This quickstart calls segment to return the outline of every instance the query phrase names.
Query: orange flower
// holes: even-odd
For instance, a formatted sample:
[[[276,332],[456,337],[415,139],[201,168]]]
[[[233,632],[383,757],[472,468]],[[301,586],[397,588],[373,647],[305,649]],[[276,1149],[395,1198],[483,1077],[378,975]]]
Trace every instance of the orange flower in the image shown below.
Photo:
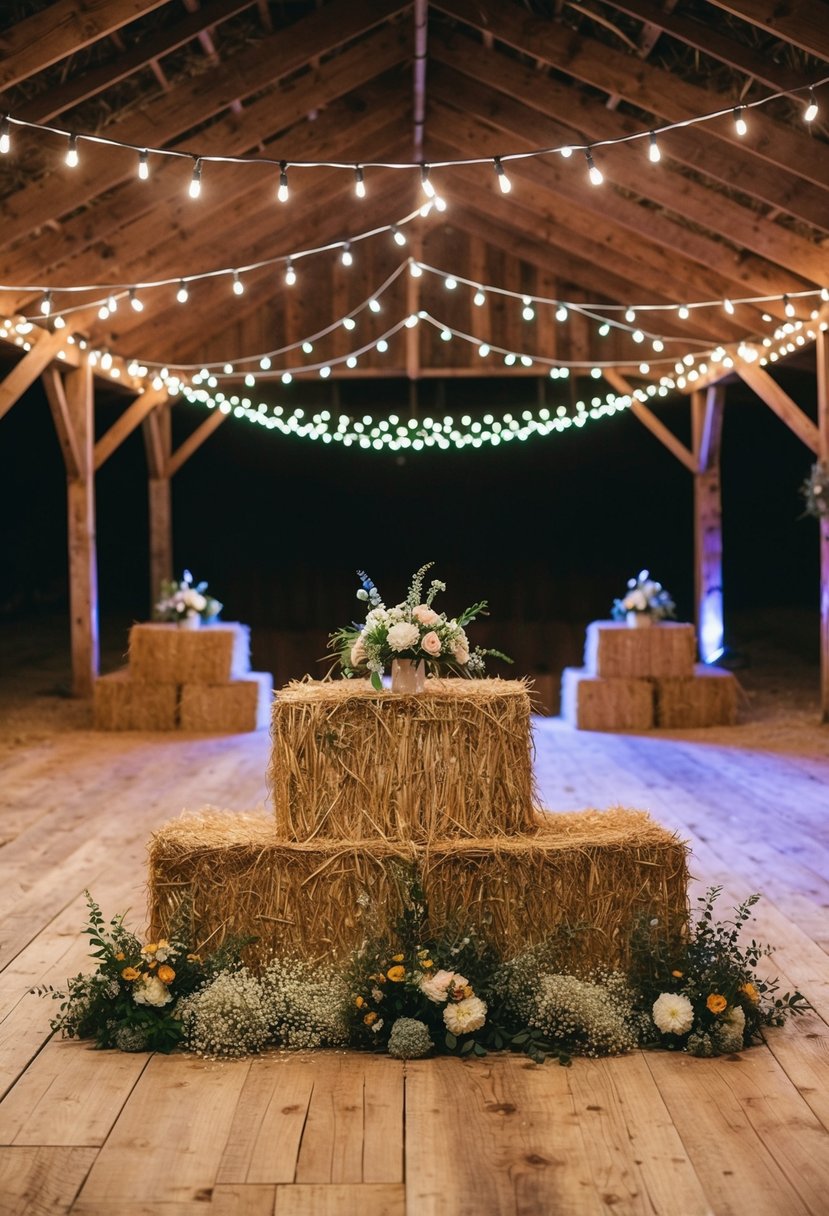
[[[753,1004],[757,1004],[759,1001],[759,993],[755,985],[751,982],[747,982],[740,987],[739,991],[744,994],[749,1001]]]
[[[118,952],[115,956],[115,961],[124,961],[126,956],[125,956],[124,952]]]
[[[128,982],[131,982],[139,979],[141,973],[137,969],[130,966],[127,966],[122,970],[121,975],[124,980]]]
[[[392,961],[396,963],[400,963],[404,961],[405,956],[403,953],[399,953],[392,956]]]
[[[368,976],[373,981],[381,984],[386,982],[386,977],[384,973],[379,973]]]
[[[405,968],[399,965],[388,968],[387,975],[388,979],[393,982],[402,982],[405,977]]]
[[[357,1008],[361,1008],[365,1005],[365,1001],[363,997],[358,995],[355,999],[355,1004]]]
[[[433,961],[429,959],[421,960],[421,967],[425,969],[431,969],[434,965]]]
[[[671,973],[674,978],[682,978],[684,973],[680,970],[673,970]]]
[[[727,1001],[725,997],[720,994],[710,994],[707,999],[706,1004],[709,1011],[713,1014],[718,1014],[724,1011],[727,1006]]]
[[[366,1025],[371,1026],[377,1019],[379,1015],[375,1012],[371,1011],[364,1016],[363,1020]]]
[[[175,978],[176,974],[173,968],[167,965],[161,965],[158,969],[157,974],[159,979],[165,984],[170,984]]]

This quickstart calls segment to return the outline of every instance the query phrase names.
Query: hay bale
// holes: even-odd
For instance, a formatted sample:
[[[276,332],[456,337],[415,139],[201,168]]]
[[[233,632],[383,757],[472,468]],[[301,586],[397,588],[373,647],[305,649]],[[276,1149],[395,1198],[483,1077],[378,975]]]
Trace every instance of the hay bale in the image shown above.
[[[589,673],[604,678],[680,677],[693,675],[696,650],[694,625],[668,621],[641,628],[629,628],[625,622],[607,621],[594,621],[587,627],[584,664]]]
[[[290,843],[278,839],[272,822],[262,817],[221,812],[209,807],[196,814],[167,824],[152,836],[149,847],[149,910],[152,936],[167,935],[183,915],[192,941],[213,950],[232,936],[256,935],[259,940],[245,951],[246,961],[255,966],[265,963],[272,955],[296,952],[307,959],[347,957],[368,935],[390,934],[402,911],[401,876],[411,867],[412,851],[383,841]]]
[[[172,685],[152,685],[136,682],[128,669],[123,669],[98,678],[95,683],[93,700],[94,728],[100,730],[112,730],[172,731],[176,729],[178,704],[177,689]]]
[[[643,812],[615,808],[605,812],[589,811],[565,814],[540,813],[536,838],[434,842],[425,852],[422,881],[434,931],[450,925],[479,927],[503,959],[539,942],[560,927],[584,926],[572,941],[572,961],[588,967],[595,965],[624,966],[628,961],[630,933],[642,918],[658,920],[663,941],[675,940],[687,924],[687,846]]]
[[[181,689],[180,712],[180,727],[186,731],[213,733],[239,733],[265,729],[269,723],[274,681],[270,673],[249,672],[244,678],[233,680],[225,684],[184,684]]]
[[[583,668],[566,668],[562,674],[561,709],[562,717],[576,729],[599,731],[643,730],[650,729],[654,724],[654,694],[653,683],[646,679],[608,679],[596,677]]]
[[[657,727],[683,729],[735,724],[737,716],[737,680],[731,672],[701,664],[696,666],[694,675],[689,677],[660,679],[656,684],[656,723]]]
[[[428,680],[423,694],[411,696],[373,690],[366,680],[291,683],[277,693],[273,709],[272,752],[268,776],[279,834],[288,840],[307,840],[319,837],[353,840],[374,838],[422,840],[437,837],[512,835],[530,827],[533,792],[530,745],[530,704],[526,686],[521,680]]]
[[[150,683],[185,684],[220,684],[248,673],[250,666],[250,632],[247,626],[237,623],[221,623],[192,630],[180,628],[174,623],[135,623],[130,630],[129,647],[130,672],[135,680]]]

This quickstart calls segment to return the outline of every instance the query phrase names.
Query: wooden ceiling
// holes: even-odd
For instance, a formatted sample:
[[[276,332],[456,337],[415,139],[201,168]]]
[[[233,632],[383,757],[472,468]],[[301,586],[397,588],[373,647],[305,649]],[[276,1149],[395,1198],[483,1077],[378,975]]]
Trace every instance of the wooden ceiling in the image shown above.
[[[429,0],[423,153],[413,148],[415,6],[394,0],[269,3],[263,0],[54,0],[3,5],[0,21],[0,113],[135,145],[284,160],[434,160],[495,155],[558,144],[597,142],[801,87],[829,73],[829,25],[822,0],[787,4],[774,0],[637,0],[518,3],[501,0]],[[350,271],[329,254],[307,260],[293,289],[271,268],[247,275],[245,296],[234,297],[226,276],[193,285],[186,307],[169,287],[145,292],[143,313],[123,308],[104,322],[89,309],[72,322],[96,344],[127,356],[170,363],[231,359],[275,348],[315,332],[365,299],[412,249],[450,273],[524,292],[574,300],[665,303],[800,291],[829,284],[829,87],[820,90],[821,115],[807,127],[801,99],[783,99],[749,113],[750,133],[741,140],[729,118],[661,136],[662,163],[650,166],[641,143],[601,149],[602,188],[590,186],[582,163],[554,156],[510,163],[511,194],[502,195],[491,166],[465,166],[433,172],[448,209],[414,225],[409,250],[401,250],[384,234],[360,245]],[[422,200],[417,172],[372,170],[365,202],[355,199],[351,171],[292,169],[290,201],[277,203],[273,168],[206,164],[201,198],[188,198],[189,165],[155,158],[149,182],[137,181],[135,153],[84,143],[78,168],[64,166],[65,137],[13,127],[14,147],[0,167],[0,302],[2,312],[36,312],[40,294],[16,285],[138,281],[181,276],[286,255],[396,221]],[[490,342],[560,358],[634,358],[635,348],[625,334],[602,339],[582,317],[560,327],[543,309],[530,327],[510,300],[475,309],[467,291],[451,292],[425,275],[415,303],[448,324]],[[385,357],[370,352],[353,374],[441,374],[484,370],[473,348],[422,328],[416,339],[398,334]],[[660,322],[660,332],[717,343],[763,330],[759,307],[741,306],[734,317],[716,309]],[[406,316],[416,298],[404,274],[385,297],[383,314],[361,318],[360,344]],[[332,355],[353,348],[355,339],[341,330],[329,340]]]

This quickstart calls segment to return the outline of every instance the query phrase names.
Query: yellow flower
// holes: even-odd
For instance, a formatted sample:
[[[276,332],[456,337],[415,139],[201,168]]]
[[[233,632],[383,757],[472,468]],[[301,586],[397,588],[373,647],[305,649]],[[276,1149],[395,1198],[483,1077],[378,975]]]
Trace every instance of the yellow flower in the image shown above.
[[[674,978],[682,978],[684,973],[680,970],[673,970],[671,973]]]
[[[431,969],[434,965],[433,961],[429,959],[423,959],[420,964],[423,969]]]
[[[157,974],[159,979],[165,984],[170,984],[175,978],[176,973],[173,968],[167,965],[161,965],[158,969]]]
[[[707,999],[706,1004],[709,1011],[713,1014],[718,1014],[724,1011],[728,1005],[725,997],[719,994],[710,994]]]
[[[156,945],[156,949],[169,948],[170,943],[165,939],[161,938]]]
[[[377,1019],[379,1015],[375,1012],[371,1011],[364,1016],[363,1020],[366,1025],[371,1026]]]
[[[128,982],[131,982],[139,979],[141,973],[137,969],[130,966],[127,966],[122,970],[121,975],[124,980]]]
[[[358,995],[355,1000],[355,1004],[357,1008],[362,1008],[365,1004],[364,998]]]
[[[404,961],[405,956],[403,953],[399,953],[392,956],[392,961],[396,963],[400,963]]]
[[[428,958],[430,952],[426,949],[418,951],[418,958],[423,959]]]
[[[115,961],[124,961],[126,956],[125,956],[124,952],[118,952],[115,956]]]
[[[390,968],[387,972],[388,979],[393,982],[402,982],[405,977],[405,967],[397,965]]]
[[[142,954],[148,955],[149,954],[153,954],[157,951],[158,947],[158,943],[147,943],[142,949]]]
[[[739,991],[744,994],[751,1003],[756,1004],[759,1002],[759,993],[754,984],[750,982],[747,982],[740,987]]]
[[[186,956],[188,962],[199,964],[201,963],[201,958],[199,954],[192,953]]]
[[[373,981],[379,983],[386,983],[386,978],[385,974],[381,973],[377,973],[370,976],[369,978]]]

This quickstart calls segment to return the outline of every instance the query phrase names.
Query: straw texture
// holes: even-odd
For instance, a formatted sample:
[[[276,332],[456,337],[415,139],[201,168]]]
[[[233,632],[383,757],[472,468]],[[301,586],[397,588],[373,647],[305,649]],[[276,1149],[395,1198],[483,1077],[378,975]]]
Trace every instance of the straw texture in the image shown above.
[[[135,623],[130,630],[129,647],[130,672],[135,680],[149,683],[188,684],[220,684],[247,673],[250,667],[250,636],[248,627],[238,623],[224,623],[191,630],[180,628],[176,623]]]
[[[735,724],[737,715],[737,681],[730,672],[698,664],[692,677],[660,679],[656,687],[656,722],[659,727],[680,729]]]
[[[398,840],[514,835],[530,828],[533,792],[528,691],[522,680],[428,680],[424,693],[414,696],[374,691],[365,680],[292,683],[278,692],[273,706],[272,753],[268,775],[279,836],[297,841],[324,838],[352,841],[371,838]]]
[[[642,730],[650,729],[654,724],[654,683],[646,679],[622,678],[602,678],[592,675],[583,668],[565,668],[562,674],[561,715],[575,729],[599,731]],[[645,633],[649,630],[631,631]]]
[[[246,677],[223,684],[186,684],[181,687],[180,710],[180,726],[182,730],[197,732],[241,733],[267,728],[270,720],[273,686],[272,674],[249,672]]]
[[[643,628],[629,628],[625,622],[607,621],[593,621],[587,627],[584,664],[587,672],[605,678],[678,677],[693,675],[696,652],[694,625],[675,622],[662,622]]]
[[[177,720],[177,688],[173,685],[152,685],[140,683],[132,679],[129,670],[123,669],[101,677],[95,681],[93,704],[93,720],[96,729],[115,731],[123,730],[168,731],[175,729]]]

